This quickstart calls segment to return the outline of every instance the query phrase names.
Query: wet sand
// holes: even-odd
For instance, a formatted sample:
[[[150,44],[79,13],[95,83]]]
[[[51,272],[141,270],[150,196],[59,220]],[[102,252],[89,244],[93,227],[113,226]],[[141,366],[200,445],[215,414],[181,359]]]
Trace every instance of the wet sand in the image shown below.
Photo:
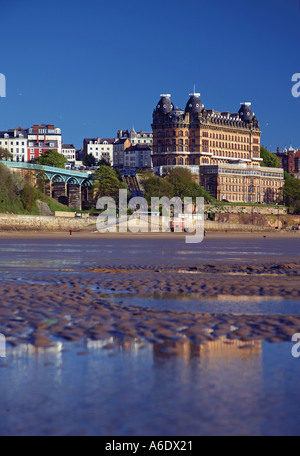
[[[57,340],[78,341],[84,339],[103,340],[113,336],[123,340],[143,339],[152,343],[161,343],[168,340],[179,342],[189,341],[200,344],[223,336],[243,341],[266,340],[273,342],[290,341],[292,334],[300,331],[300,304],[297,314],[239,315],[220,312],[175,311],[172,307],[166,310],[151,308],[151,298],[183,299],[190,300],[217,299],[224,297],[228,300],[251,300],[267,297],[271,300],[285,299],[300,302],[300,262],[299,241],[295,234],[271,233],[267,239],[258,233],[209,233],[204,242],[194,246],[184,244],[184,233],[165,237],[160,233],[143,237],[125,234],[126,242],[117,235],[102,235],[98,233],[76,233],[72,236],[59,233],[35,233],[29,234],[11,233],[0,241],[0,268],[2,272],[0,283],[0,333],[4,334],[8,343],[15,346],[26,343],[39,347],[47,347]],[[136,297],[143,298],[142,306],[132,305],[130,299]]]
[[[232,315],[217,313],[176,312],[171,310],[162,311],[147,307],[142,308],[130,305],[130,296],[143,296],[147,304],[147,297],[168,297],[185,296],[190,299],[194,296],[199,299],[223,296],[250,297],[291,298],[300,300],[300,262],[298,263],[278,263],[246,265],[228,264],[215,265],[207,264],[189,267],[160,265],[143,266],[139,265],[126,265],[118,267],[92,267],[84,270],[81,275],[71,276],[73,269],[67,268],[60,269],[59,275],[48,273],[44,283],[33,279],[31,284],[24,280],[1,281],[0,286],[1,303],[0,312],[0,333],[5,334],[8,343],[15,346],[23,343],[31,344],[38,348],[50,347],[56,340],[75,341],[86,339],[97,341],[112,337],[124,341],[143,340],[156,344],[172,341],[178,343],[189,341],[194,344],[201,344],[225,336],[229,340],[233,339],[242,341],[267,340],[271,342],[290,341],[292,335],[300,330],[300,305],[298,315]],[[118,296],[122,304],[122,297],[126,305],[115,305],[111,295]]]

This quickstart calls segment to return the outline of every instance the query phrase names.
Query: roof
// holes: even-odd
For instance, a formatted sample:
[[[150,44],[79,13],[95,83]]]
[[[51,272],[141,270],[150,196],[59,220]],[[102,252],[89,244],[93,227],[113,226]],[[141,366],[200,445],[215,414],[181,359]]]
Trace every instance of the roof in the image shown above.
[[[174,105],[173,104],[171,101],[170,96],[169,94],[162,94],[160,99],[156,107],[155,112],[162,114],[166,114],[173,110],[174,109]]]
[[[103,138],[100,140],[100,144],[103,144],[105,140],[108,144],[112,144],[116,141],[114,139],[110,138]]]
[[[240,119],[244,122],[251,122],[255,116],[251,108],[250,107],[251,103],[248,103],[244,102],[246,103],[241,103],[241,107],[238,112]]]
[[[197,113],[201,112],[204,106],[201,100],[200,99],[200,93],[192,93],[194,94],[190,94],[190,97],[186,105],[185,110],[187,112],[193,113]]]
[[[128,140],[129,142],[129,138],[123,138],[115,140],[113,144],[123,144]]]
[[[151,151],[151,149],[146,143],[145,145],[141,144],[135,144],[137,145],[133,145],[126,149],[126,153],[128,151]]]
[[[63,144],[62,147],[62,149],[75,149],[75,146],[72,144]]]

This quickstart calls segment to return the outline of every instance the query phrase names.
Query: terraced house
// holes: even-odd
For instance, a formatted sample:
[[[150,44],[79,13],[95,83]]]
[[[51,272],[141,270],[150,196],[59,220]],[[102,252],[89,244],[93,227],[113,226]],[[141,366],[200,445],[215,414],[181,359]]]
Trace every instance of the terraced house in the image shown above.
[[[152,159],[155,172],[162,174],[169,168],[176,166],[188,167],[193,174],[195,181],[199,183],[217,199],[238,202],[257,202],[276,203],[283,187],[283,170],[279,168],[264,168],[260,166],[262,160],[260,156],[260,139],[261,133],[258,120],[250,107],[251,103],[242,103],[238,113],[222,112],[211,109],[205,109],[199,94],[194,92],[190,94],[184,110],[174,107],[170,94],[162,94],[153,112],[153,152]]]

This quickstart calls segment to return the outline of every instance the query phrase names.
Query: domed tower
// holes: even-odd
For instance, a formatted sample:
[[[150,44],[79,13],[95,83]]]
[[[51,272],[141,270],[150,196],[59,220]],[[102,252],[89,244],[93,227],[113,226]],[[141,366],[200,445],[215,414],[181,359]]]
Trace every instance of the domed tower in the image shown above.
[[[159,114],[167,114],[174,109],[174,106],[170,98],[172,96],[169,94],[161,94],[160,97],[161,97],[154,111],[154,113]]]
[[[194,93],[196,92],[189,94],[189,98],[190,97],[187,103],[185,108],[185,112],[188,112],[194,114],[198,114],[203,110],[204,106],[201,100],[200,99],[200,93]]]
[[[254,113],[250,107],[252,103],[246,102],[243,103],[241,103],[241,107],[238,112],[240,119],[244,122],[249,123],[247,122],[252,122],[255,117]]]

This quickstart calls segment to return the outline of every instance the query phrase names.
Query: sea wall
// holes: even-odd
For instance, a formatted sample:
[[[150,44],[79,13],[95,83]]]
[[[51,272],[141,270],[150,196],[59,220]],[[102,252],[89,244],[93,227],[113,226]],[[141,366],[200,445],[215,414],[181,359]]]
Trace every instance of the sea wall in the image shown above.
[[[221,222],[206,220],[204,224],[204,226],[205,230],[210,231],[224,231],[222,232],[229,231],[243,232],[266,231],[275,231],[275,228],[274,228],[270,226],[266,226],[247,224],[231,223]]]
[[[21,231],[25,230],[38,231],[57,231],[82,230],[96,223],[95,218],[74,218],[74,216],[70,217],[39,216],[21,215],[16,215],[0,214],[0,231]]]
[[[286,215],[288,208],[284,206],[243,206],[219,205],[205,204],[204,209],[205,213],[209,213],[213,214],[220,213],[242,214],[246,214],[273,215]]]
[[[284,214],[286,215],[274,214],[273,215],[267,214],[265,215],[257,213],[218,213],[214,214],[215,222],[231,224],[246,225],[252,225],[256,226],[269,227],[290,228],[300,223],[300,216],[298,215]]]
[[[59,231],[64,231],[68,232],[69,230],[78,231],[85,230],[92,227],[96,232],[96,217],[80,218],[71,213],[69,217],[40,216],[20,215],[0,214],[0,231]],[[277,217],[273,220],[266,219],[264,223],[261,219],[254,219],[257,223],[251,223],[252,219],[246,220],[242,223],[239,222],[238,215],[234,214],[223,214],[223,217],[219,216],[217,220],[213,221],[209,220],[205,220],[205,230],[222,231],[273,231],[277,226],[289,229],[293,226],[297,227],[300,223],[300,216],[289,215],[279,220],[279,226]],[[163,224],[166,230],[169,224],[163,223],[162,218],[159,218],[154,226],[157,231],[161,231]],[[140,222],[140,227],[144,231],[151,231],[151,226],[146,219]]]

